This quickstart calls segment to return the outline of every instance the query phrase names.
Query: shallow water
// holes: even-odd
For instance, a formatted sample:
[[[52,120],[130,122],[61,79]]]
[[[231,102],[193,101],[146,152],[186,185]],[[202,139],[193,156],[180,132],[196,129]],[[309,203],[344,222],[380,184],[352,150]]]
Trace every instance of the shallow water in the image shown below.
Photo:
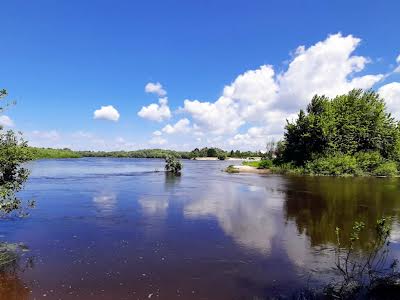
[[[287,296],[302,287],[323,284],[333,277],[335,226],[349,230],[355,220],[366,221],[368,228],[374,226],[376,219],[384,215],[400,216],[400,179],[291,177],[249,174],[228,174],[220,171],[231,163],[218,161],[184,161],[183,176],[176,178],[154,171],[163,169],[163,160],[135,159],[87,158],[89,159],[44,160],[33,162],[30,166],[32,174],[21,197],[27,199],[36,198],[37,204],[28,218],[2,220],[0,230],[1,239],[10,242],[23,242],[30,249],[19,263],[24,265],[11,274],[0,275],[0,299],[249,299],[273,296]],[[394,223],[391,248],[393,257],[400,257],[400,227]],[[362,240],[368,240],[371,236],[365,235]],[[25,265],[27,257],[32,261]]]

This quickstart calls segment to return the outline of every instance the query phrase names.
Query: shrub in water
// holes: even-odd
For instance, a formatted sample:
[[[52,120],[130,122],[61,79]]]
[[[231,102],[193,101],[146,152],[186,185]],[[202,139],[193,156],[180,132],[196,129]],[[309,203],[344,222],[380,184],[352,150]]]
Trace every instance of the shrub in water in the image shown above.
[[[165,162],[166,160],[165,170],[168,172],[178,175],[181,173],[182,165],[182,163],[176,158],[172,156],[167,156]]]

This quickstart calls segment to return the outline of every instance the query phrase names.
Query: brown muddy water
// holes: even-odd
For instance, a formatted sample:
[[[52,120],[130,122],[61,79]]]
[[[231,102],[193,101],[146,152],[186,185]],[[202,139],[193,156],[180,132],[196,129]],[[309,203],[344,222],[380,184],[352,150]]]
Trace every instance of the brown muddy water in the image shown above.
[[[27,199],[35,198],[38,202],[29,217],[1,220],[0,241],[21,242],[29,248],[20,259],[18,264],[0,275],[0,299],[238,299],[262,299],[270,297],[289,297],[301,288],[323,285],[333,279],[335,226],[348,230],[355,220],[364,221],[370,229],[374,226],[376,219],[384,215],[400,216],[400,179],[291,177],[250,174],[228,174],[220,171],[230,163],[217,161],[184,161],[183,175],[177,178],[166,176],[164,172],[153,172],[163,169],[164,161],[145,159],[91,159],[43,160],[30,164],[32,174],[21,197]],[[400,226],[394,223],[391,247],[392,257],[400,257]],[[372,237],[366,235],[361,238],[366,241]]]

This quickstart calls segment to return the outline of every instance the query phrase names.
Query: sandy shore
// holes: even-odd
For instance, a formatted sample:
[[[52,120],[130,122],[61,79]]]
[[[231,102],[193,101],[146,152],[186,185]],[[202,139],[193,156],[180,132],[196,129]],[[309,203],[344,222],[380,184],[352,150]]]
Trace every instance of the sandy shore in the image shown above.
[[[248,173],[265,174],[269,174],[270,172],[270,170],[268,169],[258,169],[255,167],[243,165],[236,165],[238,166],[233,166],[234,170],[238,172],[239,173]]]

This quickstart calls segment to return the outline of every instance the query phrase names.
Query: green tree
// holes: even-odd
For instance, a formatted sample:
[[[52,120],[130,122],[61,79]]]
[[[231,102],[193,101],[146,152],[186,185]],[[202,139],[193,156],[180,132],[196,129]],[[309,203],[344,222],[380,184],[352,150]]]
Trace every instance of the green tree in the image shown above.
[[[25,142],[21,136],[21,132],[17,134],[10,130],[5,131],[3,127],[0,126],[0,214],[6,214],[15,211],[22,211],[22,201],[14,194],[21,190],[29,175],[29,170],[25,168],[21,165],[31,159],[26,140]],[[0,90],[0,100],[4,100],[4,98],[8,93],[4,90]],[[0,111],[3,111],[7,104],[0,108]],[[29,203],[31,206],[33,203]]]
[[[306,111],[301,110],[296,121],[287,123],[285,128],[284,143],[285,147],[282,152],[282,161],[292,162],[298,165],[303,165],[307,162],[316,158],[337,153],[348,155],[354,155],[359,152],[378,152],[384,159],[400,161],[400,125],[386,111],[385,103],[375,91],[352,90],[347,94],[330,99],[324,96],[314,96]]]
[[[217,150],[214,148],[209,148],[207,151],[207,156],[210,157],[217,157],[218,155]]]

